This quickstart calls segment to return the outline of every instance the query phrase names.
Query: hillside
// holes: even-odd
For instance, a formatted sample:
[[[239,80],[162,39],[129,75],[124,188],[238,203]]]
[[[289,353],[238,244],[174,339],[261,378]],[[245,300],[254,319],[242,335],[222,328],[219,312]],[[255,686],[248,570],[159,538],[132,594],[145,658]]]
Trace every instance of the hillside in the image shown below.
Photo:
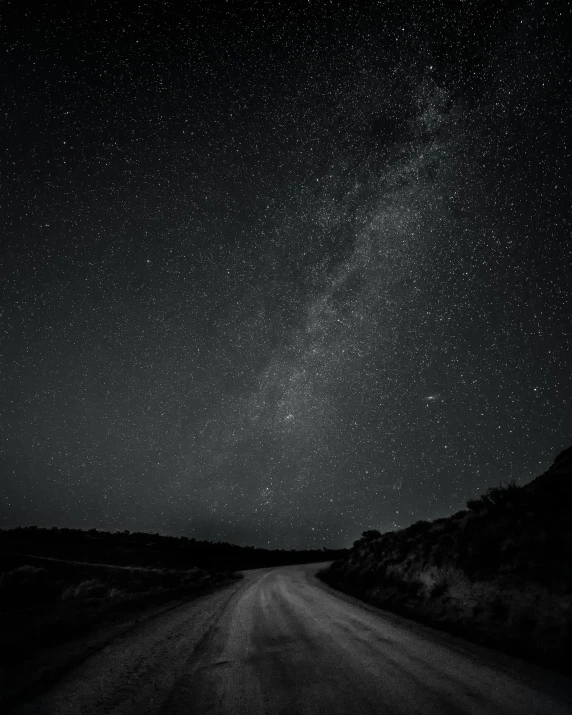
[[[467,510],[432,522],[420,521],[403,530],[381,534],[374,530],[365,532],[345,557],[336,561],[320,576],[328,583],[362,598],[373,604],[555,668],[566,670],[567,655],[572,644],[572,562],[569,557],[572,544],[572,447],[560,454],[548,471],[522,487],[512,484],[492,488],[479,499],[468,501]]]

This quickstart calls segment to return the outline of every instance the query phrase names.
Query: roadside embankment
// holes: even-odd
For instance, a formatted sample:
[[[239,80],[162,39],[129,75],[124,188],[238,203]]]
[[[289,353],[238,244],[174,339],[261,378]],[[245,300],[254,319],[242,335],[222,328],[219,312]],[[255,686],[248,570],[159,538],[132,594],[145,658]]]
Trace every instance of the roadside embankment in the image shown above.
[[[334,562],[319,575],[327,583],[378,606],[561,671],[570,674],[569,653],[572,647],[572,518],[572,452],[572,447],[559,455],[548,471],[522,487],[514,484],[492,488],[480,498],[467,502],[468,509],[450,517],[428,522],[420,521],[404,530],[382,534],[374,530],[365,532],[345,558]]]

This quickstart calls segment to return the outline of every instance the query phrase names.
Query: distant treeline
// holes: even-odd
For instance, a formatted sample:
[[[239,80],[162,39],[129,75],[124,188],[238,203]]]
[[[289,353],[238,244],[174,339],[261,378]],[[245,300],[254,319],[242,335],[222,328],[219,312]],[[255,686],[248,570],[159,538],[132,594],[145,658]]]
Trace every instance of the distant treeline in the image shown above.
[[[54,527],[50,529],[31,526],[0,531],[0,551],[21,553],[53,558],[87,562],[155,568],[187,569],[197,567],[212,570],[235,570],[334,560],[343,557],[347,550],[316,549],[306,550],[273,550],[183,537],[175,537],[128,531],[107,532],[94,529],[86,530]]]

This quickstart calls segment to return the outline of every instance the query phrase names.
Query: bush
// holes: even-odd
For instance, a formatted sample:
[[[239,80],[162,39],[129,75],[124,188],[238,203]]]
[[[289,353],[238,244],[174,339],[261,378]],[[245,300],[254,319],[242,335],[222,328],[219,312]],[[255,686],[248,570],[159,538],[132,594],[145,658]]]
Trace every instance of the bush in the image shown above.
[[[472,511],[477,513],[486,509],[486,505],[484,501],[480,498],[478,499],[472,499],[467,501],[466,503],[468,510]]]
[[[114,598],[119,596],[123,596],[126,592],[124,590],[116,587],[111,587],[113,588],[110,588],[107,594],[108,599],[109,598]]]
[[[420,520],[409,526],[405,531],[407,535],[411,537],[424,533],[428,532],[431,527],[431,522],[424,520]]]
[[[501,484],[497,487],[492,487],[483,495],[478,499],[472,499],[467,502],[467,508],[474,512],[479,512],[485,510],[504,508],[509,508],[517,504],[522,494],[522,488],[512,481],[504,485]]]
[[[448,587],[448,582],[444,578],[439,581],[435,583],[431,589],[430,593],[430,597],[435,599],[443,595],[446,591]]]
[[[108,593],[109,586],[106,584],[96,579],[90,579],[84,581],[77,585],[71,586],[64,590],[61,596],[62,600],[76,599],[93,598],[102,597]]]
[[[381,537],[382,535],[380,531],[375,529],[370,529],[372,530],[367,530],[363,532],[362,531],[362,536],[361,538],[367,541],[376,539]]]
[[[420,593],[423,588],[423,583],[417,580],[408,580],[404,581],[404,585],[402,589],[406,594],[410,596],[415,597]]]

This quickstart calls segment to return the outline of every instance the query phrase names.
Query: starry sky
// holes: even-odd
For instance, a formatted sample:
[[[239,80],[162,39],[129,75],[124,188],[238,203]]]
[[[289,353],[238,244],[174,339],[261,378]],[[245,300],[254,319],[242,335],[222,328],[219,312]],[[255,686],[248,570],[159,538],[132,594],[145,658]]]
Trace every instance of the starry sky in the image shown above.
[[[0,524],[138,530],[281,548],[348,546],[366,528],[389,530],[452,513],[501,479],[524,483],[546,469],[558,452],[572,444],[572,243],[570,235],[570,169],[566,136],[570,113],[569,5],[563,2],[305,2],[53,2],[39,4],[5,0],[0,7],[2,312],[2,444],[0,458]]]

